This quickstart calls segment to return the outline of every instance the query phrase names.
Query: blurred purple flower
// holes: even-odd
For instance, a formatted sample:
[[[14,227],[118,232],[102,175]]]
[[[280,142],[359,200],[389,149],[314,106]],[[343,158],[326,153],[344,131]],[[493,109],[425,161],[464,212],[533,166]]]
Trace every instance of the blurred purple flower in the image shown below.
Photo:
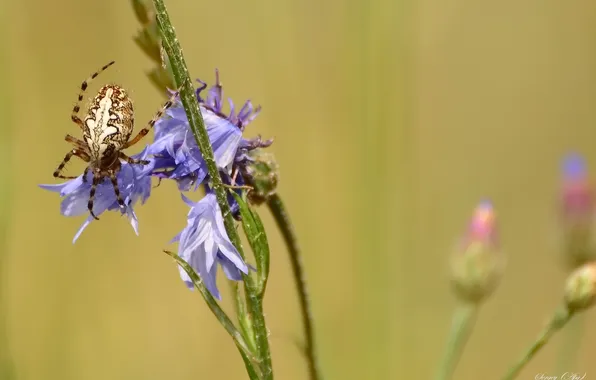
[[[559,205],[563,248],[563,252],[569,266],[576,268],[588,261],[596,259],[596,248],[594,230],[594,217],[595,205],[594,192],[588,174],[587,166],[582,156],[573,152],[563,159],[560,201]]]
[[[248,274],[248,267],[228,237],[223,221],[220,208],[217,202],[215,194],[209,193],[198,202],[193,202],[183,195],[183,200],[192,208],[189,212],[187,225],[180,234],[175,237],[171,242],[179,242],[179,254],[195,271],[200,277],[209,291],[216,299],[222,300],[216,284],[217,264],[221,266],[226,276],[231,280],[238,281],[242,280],[242,273]],[[185,271],[179,266],[181,278],[191,290],[195,287]]]
[[[594,193],[589,181],[585,160],[578,154],[573,153],[564,158],[562,166],[562,179],[561,206],[564,222],[574,224],[583,224],[591,221],[594,208]]]
[[[97,217],[107,210],[116,210],[127,216],[136,234],[138,235],[138,221],[132,206],[139,200],[144,204],[150,195],[151,189],[151,173],[155,168],[155,161],[148,157],[147,147],[139,154],[131,157],[150,161],[149,165],[133,165],[123,162],[120,170],[117,175],[119,189],[127,207],[122,211],[117,201],[113,187],[109,179],[105,178],[97,187],[93,210]],[[94,174],[88,172],[87,182],[83,182],[83,175],[60,184],[44,184],[39,186],[44,189],[59,193],[62,198],[61,207],[61,214],[65,216],[77,216],[88,213],[87,205]],[[72,239],[74,244],[84,230],[94,219],[90,214]]]
[[[230,111],[227,115],[223,112],[223,90],[216,69],[216,84],[209,89],[206,100],[201,97],[201,92],[208,86],[203,82],[199,81],[202,86],[196,91],[196,95],[214,153],[215,160],[218,168],[224,172],[229,173],[234,163],[245,162],[247,151],[260,147],[270,146],[271,141],[262,141],[258,138],[250,140],[245,139],[241,136],[244,129],[259,113],[260,107],[254,109],[251,102],[247,101],[236,115],[233,102],[229,99]],[[208,173],[206,166],[189,125],[184,109],[179,101],[166,112],[167,117],[160,119],[155,125],[155,141],[149,148],[149,153],[155,155],[165,162],[170,162],[170,169],[153,173],[158,177],[178,180],[179,189],[185,191],[190,190],[193,184],[195,189],[206,180]]]

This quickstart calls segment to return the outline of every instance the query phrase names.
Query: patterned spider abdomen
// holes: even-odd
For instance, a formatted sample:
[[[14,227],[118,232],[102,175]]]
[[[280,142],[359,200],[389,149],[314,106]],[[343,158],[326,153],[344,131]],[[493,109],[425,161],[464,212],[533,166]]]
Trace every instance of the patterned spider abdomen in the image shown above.
[[[113,156],[122,149],[129,139],[132,133],[134,121],[133,114],[133,106],[131,101],[124,89],[116,85],[105,85],[98,92],[90,104],[88,112],[84,120],[83,132],[83,136],[92,157],[92,161],[99,162],[105,160],[110,161],[117,158]]]

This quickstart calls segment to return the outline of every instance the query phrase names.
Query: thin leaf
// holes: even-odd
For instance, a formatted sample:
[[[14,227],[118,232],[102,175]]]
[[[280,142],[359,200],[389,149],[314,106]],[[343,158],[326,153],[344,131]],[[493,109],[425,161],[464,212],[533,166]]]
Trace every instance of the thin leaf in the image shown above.
[[[256,211],[252,210],[244,200],[237,194],[233,192],[235,198],[239,205],[243,228],[255,257],[257,265],[257,276],[256,291],[261,299],[264,294],[269,273],[270,263],[270,253],[266,234],[261,220]]]
[[[237,329],[227,315],[204,285],[201,279],[190,265],[177,254],[170,251],[164,250],[164,252],[173,258],[185,271],[189,276],[195,286],[199,291],[203,297],[209,308],[232,338],[242,355],[248,372],[256,375],[254,367],[252,364],[256,359],[251,352],[242,335]]]
[[[147,24],[149,21],[149,12],[148,7],[145,1],[143,0],[131,0],[132,6],[135,13],[135,15],[138,21],[143,25]]]
[[[243,299],[240,292],[236,288],[236,304],[239,309],[238,312],[238,319],[241,331],[244,337],[252,352],[257,352],[257,343],[255,339],[255,332],[251,321],[250,316],[246,309]],[[238,284],[235,285],[238,286]]]
[[[153,49],[155,48],[151,45],[151,41],[147,39],[147,34],[142,30],[140,30],[137,35],[133,38],[138,47],[148,56],[153,59],[153,53],[154,55]]]
[[[246,367],[248,375],[250,380],[260,380],[260,378],[255,369],[255,368],[247,355],[239,348],[238,348]]]

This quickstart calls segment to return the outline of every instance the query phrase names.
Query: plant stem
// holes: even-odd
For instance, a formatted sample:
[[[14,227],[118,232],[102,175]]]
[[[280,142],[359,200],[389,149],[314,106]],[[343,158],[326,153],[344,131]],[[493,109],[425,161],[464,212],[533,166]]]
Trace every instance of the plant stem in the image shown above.
[[[512,380],[519,374],[524,367],[550,339],[554,333],[563,328],[575,313],[570,312],[565,308],[561,308],[557,310],[548,324],[541,333],[537,339],[524,354],[519,361],[512,366],[502,380]]]
[[[569,324],[566,330],[562,332],[563,336],[563,340],[560,345],[557,363],[557,369],[556,373],[564,373],[572,370],[582,343],[582,339],[585,333],[585,315],[581,314],[575,317]]]
[[[282,233],[289,255],[295,283],[298,294],[305,337],[305,352],[308,364],[309,380],[319,380],[322,378],[320,369],[317,360],[314,333],[313,320],[302,262],[300,249],[293,226],[282,200],[276,193],[268,198],[267,204],[276,221],[278,227]]]
[[[175,88],[173,75],[169,58],[162,48],[160,31],[156,17],[154,17],[154,8],[151,0],[130,0],[137,19],[140,23],[141,29],[134,39],[141,51],[145,53],[156,65],[154,69],[148,73],[149,79],[155,86],[160,94],[168,99],[170,96],[167,91]],[[247,318],[243,295],[236,281],[228,280],[230,288],[235,300],[234,305],[235,311],[243,333],[246,332],[245,326]],[[245,334],[245,339],[253,339]]]
[[[436,377],[437,380],[446,380],[451,378],[467,342],[475,321],[478,308],[476,305],[467,304],[461,305],[455,310],[450,334],[443,361]]]
[[[224,224],[229,237],[241,256],[245,258],[240,239],[231,213],[226,194],[214,157],[213,151],[195,94],[181,48],[168,14],[163,0],[153,0],[156,11],[156,15],[163,38],[164,47],[169,57],[176,84],[180,91],[180,97],[188,118],[189,124],[207,167],[211,183],[211,187],[214,191],[224,219]],[[254,287],[254,279],[249,275],[243,275],[248,309],[252,319],[257,345],[257,356],[260,362],[263,379],[268,380],[273,379],[272,365],[267,332],[261,299],[251,291]]]

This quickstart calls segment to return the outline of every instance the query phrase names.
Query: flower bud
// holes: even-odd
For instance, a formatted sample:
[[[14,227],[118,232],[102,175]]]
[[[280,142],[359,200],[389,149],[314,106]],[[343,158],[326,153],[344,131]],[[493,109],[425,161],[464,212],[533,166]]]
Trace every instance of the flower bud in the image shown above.
[[[596,262],[590,262],[580,267],[570,274],[566,282],[564,296],[565,302],[569,311],[574,312],[586,309],[593,305],[596,298]]]
[[[493,292],[497,285],[501,275],[504,259],[499,249],[495,221],[495,214],[491,202],[483,201],[476,208],[462,243],[452,256],[451,261],[451,279],[456,293],[464,302],[479,303]]]
[[[593,190],[588,178],[585,162],[581,156],[573,154],[566,157],[563,163],[563,172],[561,198],[561,223],[563,243],[563,252],[566,263],[572,268],[576,268],[589,261],[596,259],[596,252],[594,242],[594,220],[595,202]]]
[[[250,158],[243,170],[242,175],[253,188],[248,194],[248,198],[251,204],[259,205],[267,201],[269,197],[275,194],[279,179],[278,166],[273,154],[267,152],[261,149],[254,149],[247,154]]]

